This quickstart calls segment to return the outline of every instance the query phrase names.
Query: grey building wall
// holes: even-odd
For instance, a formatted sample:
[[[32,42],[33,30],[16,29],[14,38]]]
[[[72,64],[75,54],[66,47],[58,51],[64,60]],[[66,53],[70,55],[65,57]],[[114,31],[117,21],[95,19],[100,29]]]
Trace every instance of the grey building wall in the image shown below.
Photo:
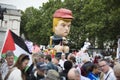
[[[5,33],[7,32],[3,31],[0,31],[0,51],[1,51],[4,41],[5,37]]]

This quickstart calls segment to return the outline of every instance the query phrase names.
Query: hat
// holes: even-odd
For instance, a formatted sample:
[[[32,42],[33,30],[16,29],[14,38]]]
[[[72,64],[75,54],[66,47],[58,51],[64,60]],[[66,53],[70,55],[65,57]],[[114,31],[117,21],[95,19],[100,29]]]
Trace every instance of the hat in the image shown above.
[[[63,8],[59,8],[61,9],[56,10],[54,14],[53,15],[54,18],[59,18],[72,19],[73,18],[72,13],[72,11],[68,9]]]
[[[37,69],[43,70],[47,70],[47,68],[46,64],[45,64],[42,62],[38,62],[37,65]]]

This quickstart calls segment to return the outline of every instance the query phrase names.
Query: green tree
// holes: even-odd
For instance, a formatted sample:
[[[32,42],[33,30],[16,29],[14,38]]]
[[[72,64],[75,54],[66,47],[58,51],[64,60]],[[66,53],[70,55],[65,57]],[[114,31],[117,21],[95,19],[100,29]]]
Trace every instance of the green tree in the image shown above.
[[[43,6],[38,9],[32,8],[34,7],[27,8],[25,12],[23,12],[21,25],[21,29],[22,31],[31,41],[36,42],[39,44],[45,44],[45,45],[49,44],[49,38],[52,34],[53,36],[52,27],[52,16],[55,10],[59,8],[67,8],[73,11],[73,13],[74,19],[73,19],[70,33],[68,37],[71,40],[72,44],[70,45],[72,49],[73,48],[81,48],[86,38],[90,38],[89,39],[94,48],[96,42],[98,44],[98,48],[105,48],[104,45],[104,43],[112,42],[116,42],[117,38],[115,37],[120,34],[120,21],[120,1],[118,0],[71,0],[64,0],[63,2],[60,0],[49,0],[48,2],[43,4]],[[113,45],[112,43],[111,45]]]

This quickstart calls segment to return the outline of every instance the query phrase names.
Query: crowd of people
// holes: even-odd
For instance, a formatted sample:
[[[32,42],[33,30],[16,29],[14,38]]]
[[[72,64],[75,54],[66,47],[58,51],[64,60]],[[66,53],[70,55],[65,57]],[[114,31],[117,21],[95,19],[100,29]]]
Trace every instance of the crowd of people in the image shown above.
[[[57,57],[52,58],[51,55],[44,55],[44,53],[35,53],[31,55],[32,57],[32,61],[33,61],[31,65],[29,66],[28,67],[28,63],[30,59],[29,56],[25,54],[21,54],[18,58],[16,62],[14,60],[14,53],[11,51],[7,51],[6,54],[5,61],[1,64],[0,69],[1,78],[0,80],[120,80],[119,77],[120,79],[119,71],[120,73],[120,63],[117,62],[117,61],[111,64],[111,61],[108,59],[99,58],[97,63],[94,63],[94,59],[93,61],[83,61],[83,63],[79,63],[79,65],[76,61],[76,58],[74,54],[65,55],[64,53],[61,54],[61,58]]]

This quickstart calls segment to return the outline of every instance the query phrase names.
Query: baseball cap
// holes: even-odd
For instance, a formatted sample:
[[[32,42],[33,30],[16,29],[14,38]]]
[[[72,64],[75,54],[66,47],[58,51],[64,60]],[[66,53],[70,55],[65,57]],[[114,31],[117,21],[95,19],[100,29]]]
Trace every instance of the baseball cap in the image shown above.
[[[72,11],[68,9],[63,8],[59,8],[61,9],[56,10],[54,14],[53,15],[54,18],[59,18],[72,19],[73,18],[72,13]]]
[[[47,70],[47,65],[42,62],[38,62],[37,65],[37,69],[43,70]]]

